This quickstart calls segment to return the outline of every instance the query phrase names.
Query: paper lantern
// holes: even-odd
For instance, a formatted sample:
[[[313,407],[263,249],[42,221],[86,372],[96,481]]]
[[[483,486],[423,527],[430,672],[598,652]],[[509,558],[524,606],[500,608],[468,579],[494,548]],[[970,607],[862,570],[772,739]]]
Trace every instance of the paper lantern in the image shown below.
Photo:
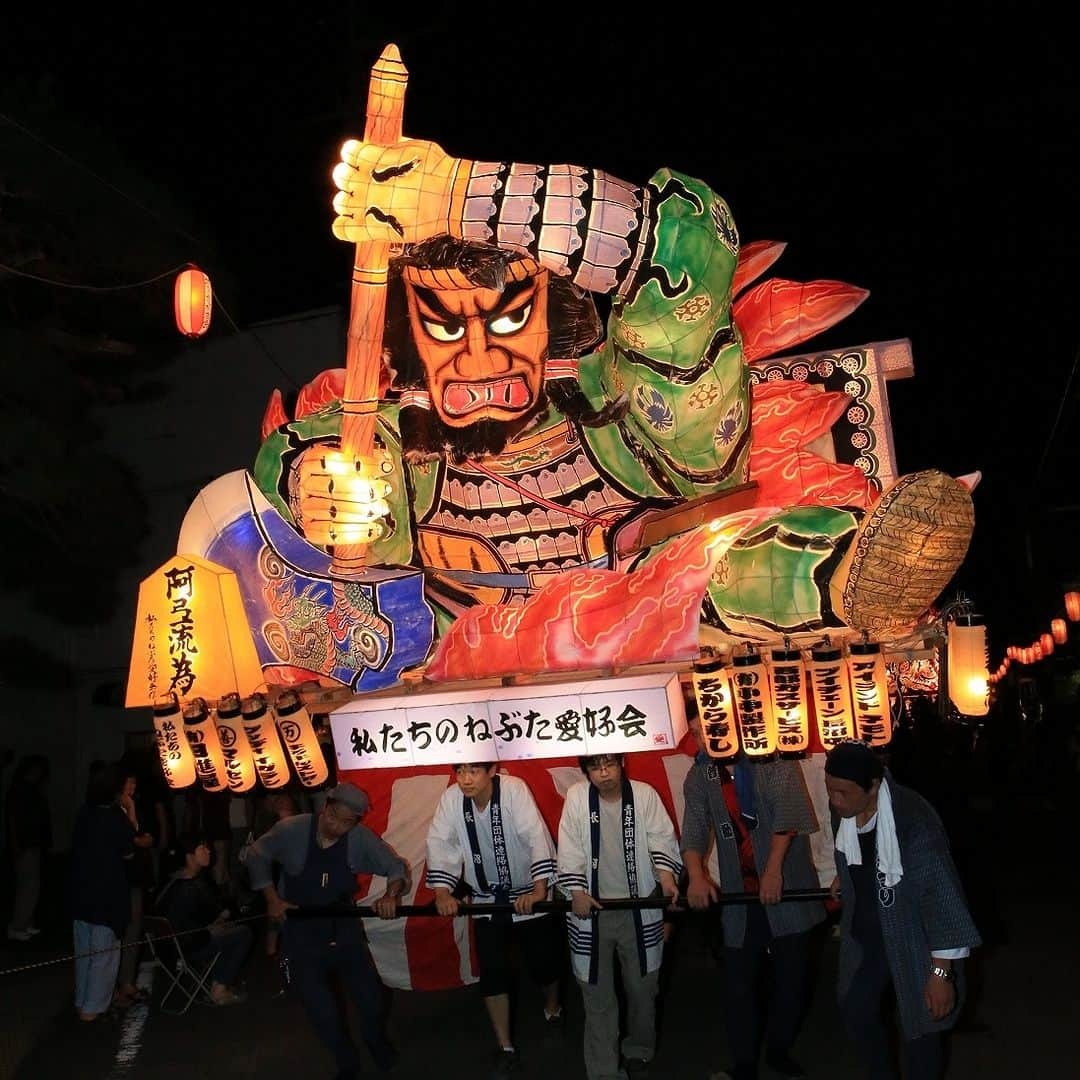
[[[209,276],[196,267],[191,267],[178,274],[174,288],[174,311],[177,328],[184,335],[193,338],[202,337],[207,331],[211,322],[212,308],[212,290]]]
[[[767,669],[761,656],[754,651],[733,659],[732,692],[736,708],[737,725],[743,750],[747,757],[753,760],[767,760],[776,753],[776,722],[772,707],[772,698]]]
[[[1039,641],[1044,656],[1049,656],[1054,652],[1055,644],[1054,638],[1050,633],[1045,632],[1040,635]]]
[[[1020,659],[1022,664],[1029,665],[1034,662],[1034,656],[1030,647],[1024,647],[1020,649]]]
[[[227,784],[231,793],[242,794],[251,790],[256,782],[256,771],[254,757],[242,725],[240,697],[236,694],[231,694],[222,699],[217,710],[216,723],[223,759]]]
[[[854,738],[854,722],[851,704],[850,673],[839,648],[829,645],[823,645],[812,650],[807,669],[817,724],[819,738],[826,752],[847,739]]]
[[[1042,646],[1040,641],[1037,640],[1032,643],[1031,650],[1035,661],[1041,661],[1044,657]]]
[[[979,624],[966,624],[955,622],[948,628],[947,662],[948,666],[948,691],[950,700],[961,714],[969,716],[984,716],[989,712],[988,699],[986,626]]]
[[[179,554],[141,582],[126,696],[126,707],[152,705],[156,699],[172,693],[181,699],[198,696],[213,701],[231,692],[250,694],[264,682],[236,576],[231,570],[195,556]]]
[[[809,743],[809,717],[807,677],[800,650],[772,650],[769,676],[777,735],[777,748],[783,757],[805,757]]]
[[[153,704],[153,719],[156,738],[163,774],[169,786],[175,789],[186,788],[195,782],[196,770],[194,757],[182,730],[183,724],[179,704],[175,696],[171,694]]]
[[[265,788],[270,789],[281,787],[288,783],[289,775],[288,763],[265,699],[260,693],[244,699],[241,708],[242,726],[253,755],[258,778]]]
[[[1007,646],[1006,656],[1011,659],[1018,659],[1020,651],[1019,647],[1013,645]]]
[[[720,659],[698,660],[694,665],[692,681],[704,738],[705,748],[710,757],[719,760],[730,760],[738,753],[739,745],[730,682],[730,672]]]
[[[1053,639],[1057,644],[1062,645],[1066,644],[1068,639],[1068,634],[1066,620],[1059,618],[1054,618],[1051,623],[1051,630]]]
[[[328,779],[329,770],[307,709],[295,691],[288,690],[278,697],[273,706],[278,731],[289,755],[294,770],[303,784],[308,787],[318,787]]]
[[[850,644],[847,664],[851,682],[851,692],[857,737],[872,747],[886,746],[891,740],[892,728],[886,666],[879,644],[872,642]]]
[[[1073,591],[1065,592],[1065,602],[1066,612],[1070,621],[1076,622],[1080,620],[1080,592]]]
[[[207,791],[221,791],[227,787],[225,767],[217,726],[204,699],[197,698],[185,704],[182,710],[184,733],[191,748],[197,777]]]

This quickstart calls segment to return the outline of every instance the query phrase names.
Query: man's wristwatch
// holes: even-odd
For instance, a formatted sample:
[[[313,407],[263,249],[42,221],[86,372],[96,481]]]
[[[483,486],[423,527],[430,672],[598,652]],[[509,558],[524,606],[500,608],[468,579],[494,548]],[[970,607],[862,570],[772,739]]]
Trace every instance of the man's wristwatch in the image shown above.
[[[947,982],[953,982],[955,979],[955,973],[952,969],[936,965],[931,966],[931,974]]]

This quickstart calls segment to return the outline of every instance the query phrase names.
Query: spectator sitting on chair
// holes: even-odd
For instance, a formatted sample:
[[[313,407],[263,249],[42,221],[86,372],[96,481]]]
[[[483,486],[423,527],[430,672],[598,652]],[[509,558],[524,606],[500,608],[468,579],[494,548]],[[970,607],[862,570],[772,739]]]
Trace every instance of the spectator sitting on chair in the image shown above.
[[[244,1001],[246,996],[234,987],[241,968],[251,948],[253,937],[250,927],[229,922],[230,913],[225,907],[217,888],[206,872],[211,862],[211,850],[205,837],[196,833],[185,833],[177,839],[178,853],[183,855],[184,864],[161,891],[157,906],[180,937],[180,947],[189,962],[199,964],[220,953],[213,967],[210,995],[214,1005],[231,1005]]]

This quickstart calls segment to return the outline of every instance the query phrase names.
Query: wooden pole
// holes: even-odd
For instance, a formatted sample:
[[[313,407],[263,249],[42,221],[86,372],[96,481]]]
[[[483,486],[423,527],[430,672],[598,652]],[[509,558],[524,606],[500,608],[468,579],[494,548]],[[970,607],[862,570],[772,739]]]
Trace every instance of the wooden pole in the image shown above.
[[[346,372],[341,437],[342,455],[347,462],[370,460],[373,448],[386,307],[388,267],[393,245],[388,242],[364,241],[356,244],[351,291],[350,315],[347,339]],[[364,140],[367,144],[390,146],[402,140],[403,113],[408,74],[396,45],[387,44],[372,69],[369,83]],[[338,576],[348,576],[363,570],[366,544],[336,545],[333,550],[332,573]]]

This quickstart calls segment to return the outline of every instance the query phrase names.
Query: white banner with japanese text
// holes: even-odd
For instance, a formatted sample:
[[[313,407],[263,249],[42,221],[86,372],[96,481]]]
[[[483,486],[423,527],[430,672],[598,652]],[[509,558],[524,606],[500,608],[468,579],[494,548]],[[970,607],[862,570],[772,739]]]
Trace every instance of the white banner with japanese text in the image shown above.
[[[486,761],[502,761],[674,749],[686,731],[686,715],[677,671],[606,677],[573,683],[550,683],[456,691],[442,689],[374,699],[357,698],[332,712],[330,719],[339,771]]]

